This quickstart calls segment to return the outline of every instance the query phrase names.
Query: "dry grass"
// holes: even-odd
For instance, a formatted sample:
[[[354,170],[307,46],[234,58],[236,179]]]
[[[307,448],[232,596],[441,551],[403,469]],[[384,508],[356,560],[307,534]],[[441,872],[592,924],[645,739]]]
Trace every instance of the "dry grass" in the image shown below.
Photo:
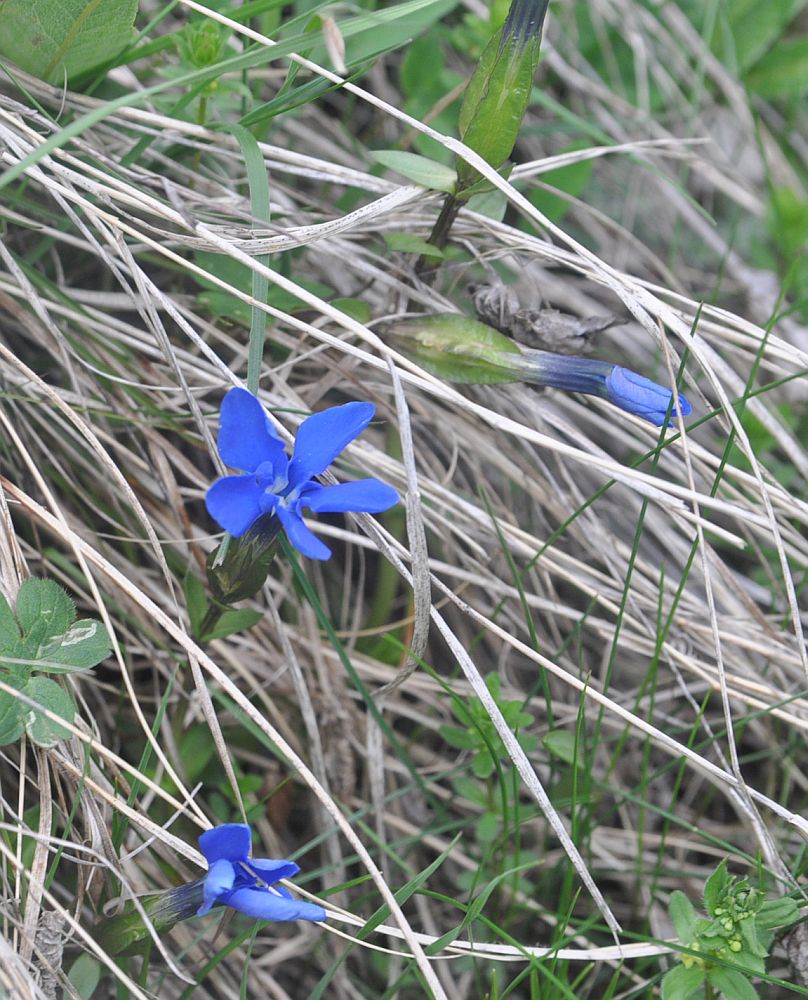
[[[317,104],[277,121],[260,151],[270,176],[273,223],[255,225],[238,140],[169,115],[139,96],[130,71],[117,71],[132,100],[119,108],[22,77],[30,102],[8,85],[0,99],[0,162],[26,166],[0,206],[5,233],[0,252],[3,472],[2,578],[9,596],[26,573],[58,579],[116,635],[116,659],[72,683],[80,708],[72,741],[48,753],[6,746],[1,774],[5,895],[2,984],[11,996],[44,995],[42,914],[58,912],[66,956],[93,952],[133,996],[179,996],[229,936],[200,922],[177,926],[139,985],[94,946],[91,913],[102,900],[161,888],[200,873],[194,833],[248,809],[260,854],[286,856],[306,844],[301,864],[318,892],[365,875],[372,881],[326,896],[329,924],[262,929],[245,966],[247,940],[212,969],[194,996],[250,995],[305,997],[332,967],[331,996],[353,996],[363,974],[396,982],[405,959],[374,966],[368,948],[414,957],[434,996],[474,996],[480,965],[445,960],[470,952],[503,964],[543,952],[561,918],[552,899],[526,895],[514,879],[503,893],[520,912],[512,946],[463,932],[435,961],[423,949],[459,924],[460,913],[435,896],[416,895],[401,909],[391,893],[447,851],[449,858],[425,884],[443,893],[483,863],[474,831],[481,810],[452,784],[464,762],[438,730],[453,721],[449,692],[491,700],[481,676],[498,671],[504,697],[525,699],[537,735],[577,730],[592,808],[558,788],[558,764],[544,748],[526,755],[499,715],[498,725],[518,771],[522,858],[535,882],[568,862],[545,817],[559,815],[567,849],[591,887],[575,914],[600,913],[616,940],[578,928],[558,957],[624,967],[618,994],[645,982],[632,961],[668,949],[622,938],[618,926],[670,938],[664,900],[677,886],[697,897],[700,882],[726,852],[753,873],[756,853],[787,892],[806,838],[804,761],[808,676],[800,596],[806,561],[806,448],[784,416],[805,404],[808,337],[793,318],[773,324],[775,277],[753,269],[698,206],[722,218],[761,215],[760,175],[708,137],[729,126],[737,148],[756,150],[748,101],[672,4],[654,13],[628,0],[595,6],[604,24],[627,20],[636,52],[637,106],[583,61],[560,4],[548,32],[545,64],[566,83],[565,106],[608,139],[574,156],[594,158],[601,204],[575,204],[562,226],[551,225],[513,185],[486,171],[512,204],[506,223],[465,211],[453,235],[474,254],[471,263],[450,265],[435,288],[414,283],[410,257],[385,252],[384,235],[404,231],[426,238],[438,209],[437,195],[373,175],[342,123]],[[200,574],[216,539],[201,498],[219,468],[213,439],[223,390],[246,378],[247,329],[212,314],[198,278],[269,317],[260,396],[286,432],[323,404],[356,398],[374,401],[379,419],[346,454],[342,474],[378,475],[407,496],[406,515],[320,524],[337,557],[304,569],[341,644],[331,642],[281,559],[255,605],[268,613],[250,632],[200,648],[189,635],[182,588],[185,570]],[[628,323],[605,335],[597,350],[669,383],[681,365],[695,415],[663,435],[601,402],[520,387],[450,388],[392,352],[377,332],[299,283],[317,281],[367,303],[374,320],[408,310],[460,307],[477,259],[518,275],[520,292],[581,315],[621,310]],[[293,312],[261,302],[229,279],[228,257],[306,304]],[[745,400],[773,442],[762,455],[734,406],[755,370],[757,386],[789,379]],[[528,127],[517,178],[537,177],[559,163]],[[214,742],[232,766],[230,782],[214,754],[199,772],[211,711],[225,735]],[[425,128],[374,95],[372,105],[400,131]],[[644,94],[651,83],[669,94],[669,114],[652,113]],[[364,939],[356,933],[383,902],[392,912]],[[403,643],[397,667],[375,641],[387,633]],[[375,719],[344,667],[346,657],[378,709]],[[788,482],[764,464],[773,454],[794,470]],[[705,86],[682,94],[681,82],[695,65]],[[68,143],[50,116],[81,123]],[[58,845],[66,844],[55,881],[44,882]],[[151,144],[135,165],[124,159],[139,138]],[[789,170],[769,141],[771,170]],[[344,935],[361,943],[346,959]],[[360,106],[372,96],[353,85]]]

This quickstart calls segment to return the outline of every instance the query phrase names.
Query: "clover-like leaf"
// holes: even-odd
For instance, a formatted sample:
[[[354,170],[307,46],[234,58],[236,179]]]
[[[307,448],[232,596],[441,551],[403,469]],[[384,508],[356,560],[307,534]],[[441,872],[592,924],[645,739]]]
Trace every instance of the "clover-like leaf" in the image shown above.
[[[9,603],[4,596],[0,593],[0,652],[10,656],[17,656],[21,637],[18,625]]]
[[[24,689],[25,694],[43,708],[72,723],[75,713],[75,706],[68,692],[55,681],[45,677],[36,677],[30,678]],[[70,731],[31,706],[24,706],[28,713],[25,719],[25,728],[31,740],[41,747],[50,748],[61,740],[69,738]]]
[[[39,660],[45,662],[36,662],[37,669],[50,672],[70,672],[92,668],[110,655],[112,647],[109,635],[103,622],[91,619],[84,619],[72,624],[64,633],[53,638],[39,649]]]
[[[38,653],[38,649],[49,640],[66,632],[75,620],[75,605],[64,589],[53,580],[30,578],[25,580],[19,589],[16,605],[16,615],[26,642],[26,649],[29,654]]]
[[[25,706],[14,695],[4,691],[0,691],[0,746],[16,742],[23,733],[23,719]],[[0,672],[0,677],[7,686],[19,689],[22,687],[22,682],[4,672]]]

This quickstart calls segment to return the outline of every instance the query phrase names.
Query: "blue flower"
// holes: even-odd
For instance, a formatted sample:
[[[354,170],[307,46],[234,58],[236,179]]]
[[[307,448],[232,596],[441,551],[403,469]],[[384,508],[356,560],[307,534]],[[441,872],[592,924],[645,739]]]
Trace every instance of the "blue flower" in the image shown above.
[[[308,902],[294,899],[285,888],[276,884],[279,880],[293,876],[301,869],[292,861],[250,858],[251,832],[247,824],[224,824],[207,831],[199,837],[199,845],[208,863],[208,872],[203,881],[203,903],[197,911],[197,915],[205,915],[214,905],[225,905],[256,919],[276,921],[298,920],[325,921],[327,914],[322,907]]]
[[[375,413],[371,403],[352,402],[314,414],[301,423],[291,459],[254,394],[235,387],[224,397],[217,448],[225,464],[249,474],[225,476],[213,484],[206,494],[207,511],[231,536],[240,537],[263,514],[272,514],[277,517],[290,543],[304,555],[315,559],[328,559],[332,553],[304,524],[302,514],[304,507],[316,512],[357,512],[376,513],[386,510],[398,502],[398,494],[389,486],[373,478],[332,486],[322,486],[312,478],[322,473],[341,451],[363,431]]]
[[[605,381],[607,393],[606,398],[616,405],[649,421],[658,426],[662,426],[666,419],[671,402],[672,394],[670,390],[631,370],[615,366]],[[683,416],[689,415],[693,408],[684,395],[678,394],[680,408]]]

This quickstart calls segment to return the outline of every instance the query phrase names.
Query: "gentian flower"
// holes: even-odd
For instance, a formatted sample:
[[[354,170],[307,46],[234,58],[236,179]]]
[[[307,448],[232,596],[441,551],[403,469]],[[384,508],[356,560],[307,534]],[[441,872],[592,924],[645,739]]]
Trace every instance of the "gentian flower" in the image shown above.
[[[256,919],[276,921],[298,920],[325,921],[327,912],[317,904],[294,899],[285,888],[276,884],[279,880],[293,876],[301,869],[293,861],[250,858],[251,833],[248,825],[235,823],[221,825],[205,832],[199,838],[199,845],[209,865],[208,872],[203,881],[203,902],[196,915],[205,915],[214,905],[225,905]]]
[[[304,507],[316,512],[354,512],[377,513],[392,507],[400,499],[395,490],[374,478],[332,486],[323,486],[312,478],[322,473],[341,451],[363,431],[375,413],[371,403],[353,402],[331,408],[308,417],[300,426],[291,459],[286,454],[283,444],[254,395],[241,388],[229,390],[223,401],[218,442],[219,454],[226,464],[248,474],[225,476],[213,484],[206,494],[207,512],[231,535],[240,538],[261,515],[270,514],[276,516],[290,543],[304,555],[315,559],[328,559],[332,553],[304,524],[302,514]]]
[[[383,331],[396,348],[434,374],[453,382],[491,384],[521,381],[540,386],[595,395],[658,426],[664,423],[673,397],[670,390],[633,371],[602,360],[564,355],[525,347],[492,327],[459,314],[431,314],[398,320],[387,325]],[[680,410],[685,417],[693,411],[685,395],[678,394]]]

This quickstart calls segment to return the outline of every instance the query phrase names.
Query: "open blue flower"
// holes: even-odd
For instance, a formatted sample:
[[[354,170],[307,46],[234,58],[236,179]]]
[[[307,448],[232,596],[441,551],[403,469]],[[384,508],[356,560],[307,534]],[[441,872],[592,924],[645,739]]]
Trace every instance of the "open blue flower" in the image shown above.
[[[277,517],[291,544],[305,556],[327,560],[332,553],[304,524],[302,514],[304,507],[316,512],[355,512],[376,513],[386,510],[398,502],[398,494],[389,486],[373,478],[332,486],[322,486],[312,478],[322,473],[341,451],[363,431],[375,413],[371,403],[352,402],[311,415],[300,426],[291,459],[286,455],[284,446],[254,395],[239,387],[227,392],[222,404],[218,449],[225,464],[249,474],[225,476],[213,484],[206,494],[207,511],[231,536],[240,537],[263,514],[272,514]]]
[[[257,919],[276,921],[298,920],[325,921],[327,914],[322,907],[308,902],[294,899],[285,888],[276,884],[279,880],[293,876],[301,869],[292,861],[250,858],[251,832],[247,824],[223,824],[203,833],[199,838],[199,845],[208,863],[208,872],[203,881],[203,903],[197,911],[197,915],[205,915],[214,905],[225,905]]]

